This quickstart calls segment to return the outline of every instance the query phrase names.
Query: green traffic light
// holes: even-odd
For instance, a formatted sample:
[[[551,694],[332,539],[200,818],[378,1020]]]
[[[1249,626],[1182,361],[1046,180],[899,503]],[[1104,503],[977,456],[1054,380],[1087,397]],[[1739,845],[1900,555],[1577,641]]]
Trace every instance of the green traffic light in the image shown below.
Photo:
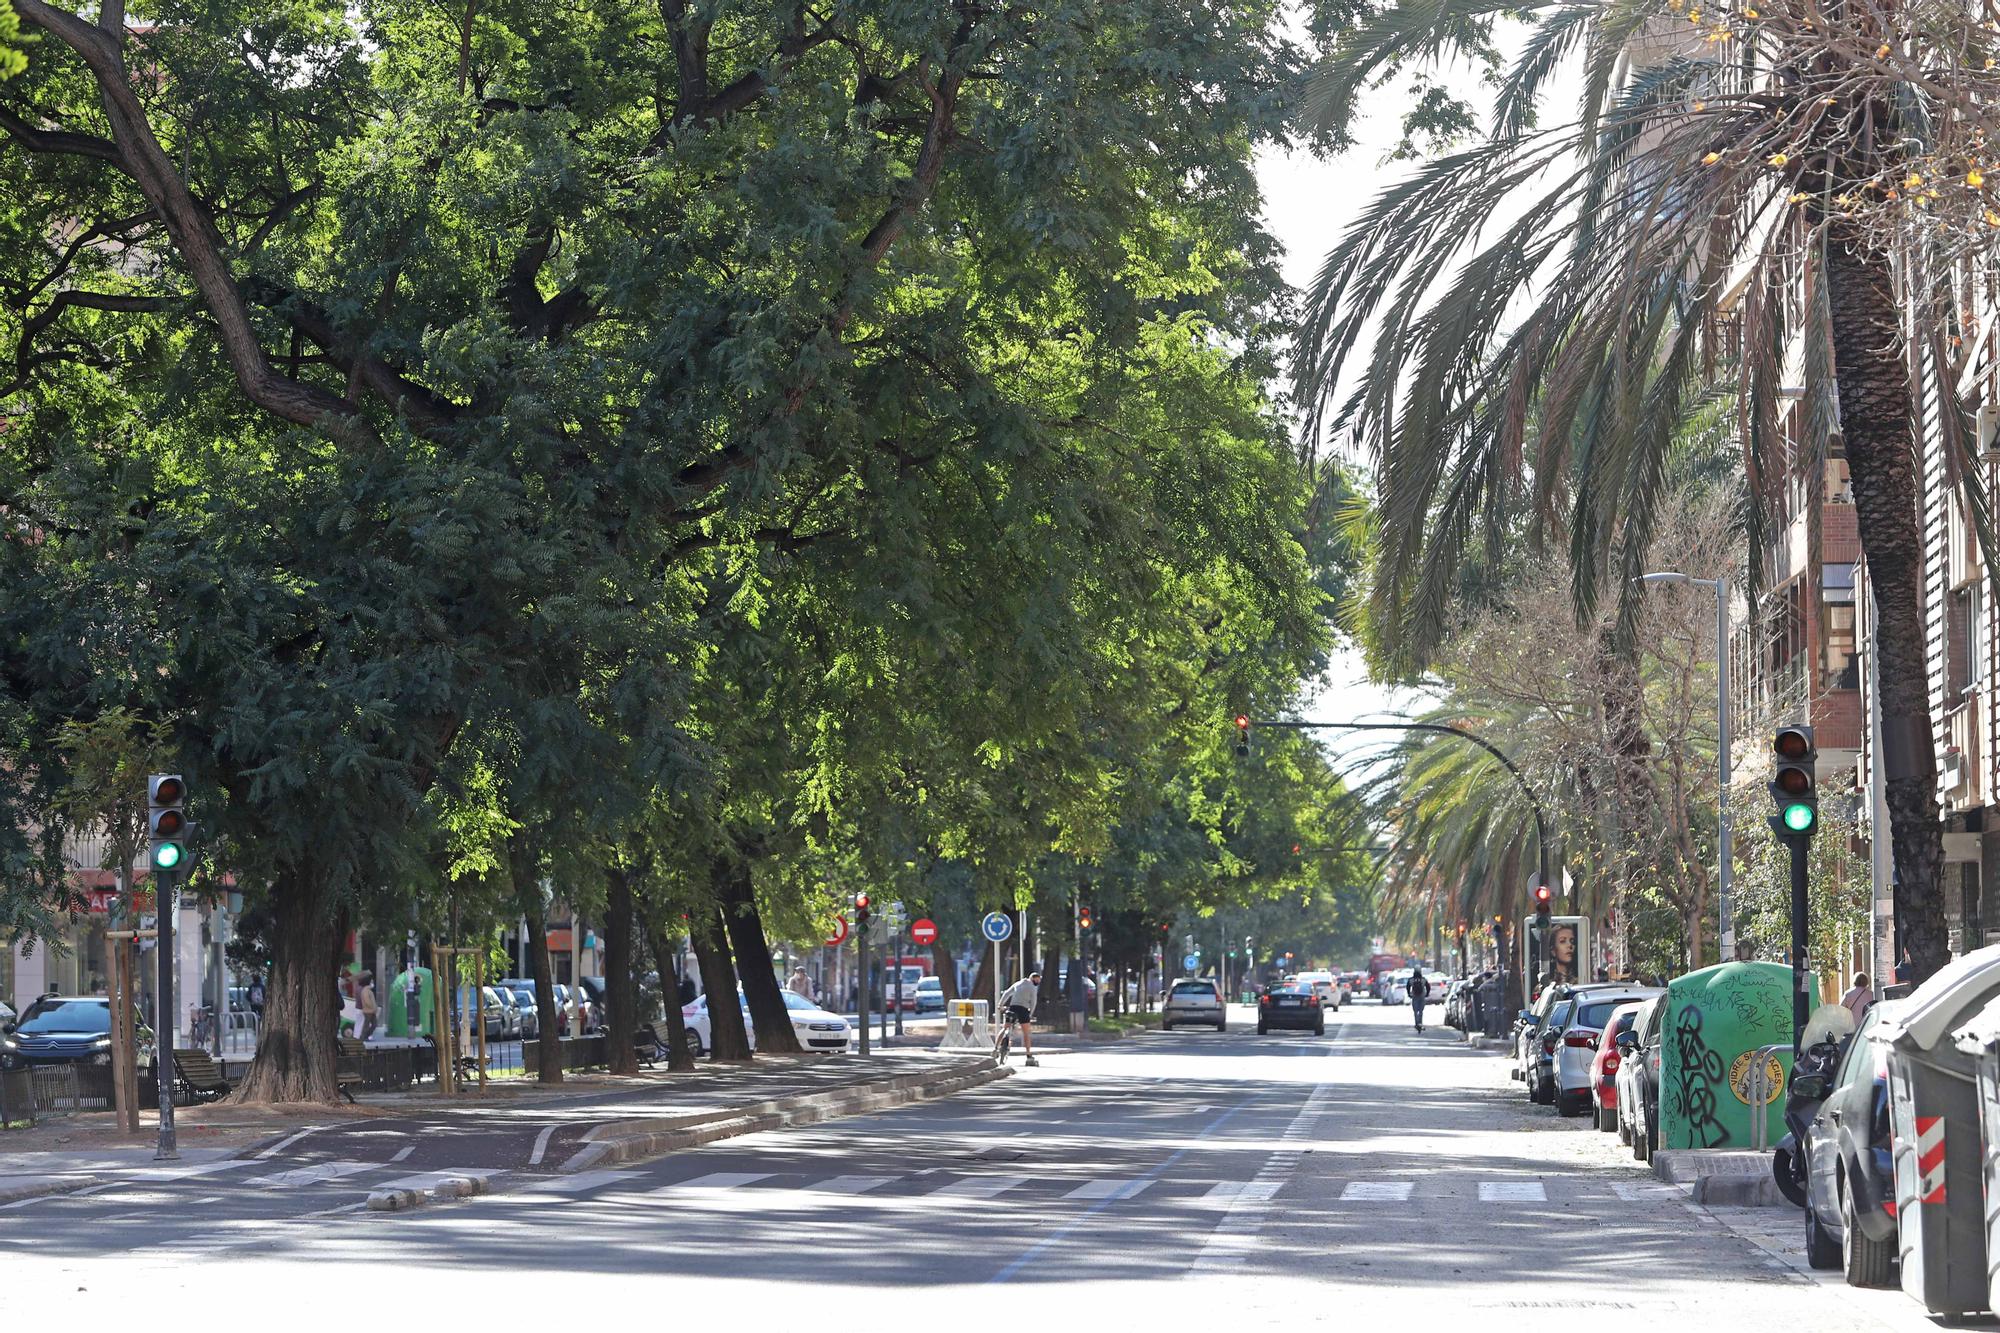
[[[1802,803],[1793,803],[1785,806],[1782,812],[1782,821],[1788,830],[1797,833],[1809,832],[1815,823],[1816,812],[1811,805]]]
[[[154,850],[153,863],[156,869],[169,870],[177,867],[182,859],[182,850],[179,844],[169,842],[158,845]]]

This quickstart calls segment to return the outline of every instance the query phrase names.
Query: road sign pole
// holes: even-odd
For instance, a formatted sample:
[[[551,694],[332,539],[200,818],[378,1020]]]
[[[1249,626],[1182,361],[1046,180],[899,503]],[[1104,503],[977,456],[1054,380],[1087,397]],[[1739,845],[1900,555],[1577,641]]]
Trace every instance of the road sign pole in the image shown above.
[[[855,933],[857,944],[857,970],[858,974],[857,999],[859,1026],[859,1054],[866,1057],[870,1052],[869,1011],[869,987],[866,926],[858,924]]]
[[[895,983],[895,1032],[897,1037],[903,1036],[903,925],[899,914],[895,928],[896,942]]]

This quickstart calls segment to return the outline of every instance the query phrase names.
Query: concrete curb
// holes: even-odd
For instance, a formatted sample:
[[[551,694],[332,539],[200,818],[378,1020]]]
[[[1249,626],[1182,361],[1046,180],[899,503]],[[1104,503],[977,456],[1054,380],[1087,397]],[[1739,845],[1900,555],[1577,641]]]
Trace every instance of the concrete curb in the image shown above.
[[[71,1193],[107,1183],[103,1177],[87,1175],[34,1177],[10,1181],[0,1180],[0,1205],[34,1198]]]
[[[1771,1153],[1766,1151],[1720,1150],[1663,1150],[1654,1155],[1650,1169],[1658,1179],[1687,1188],[1694,1203],[1717,1206],[1790,1208],[1771,1173]]]
[[[640,1161],[715,1141],[768,1130],[877,1111],[965,1091],[1012,1075],[1013,1069],[982,1061],[978,1068],[896,1075],[884,1080],[706,1113],[615,1122],[594,1127],[586,1136],[585,1144],[557,1168],[563,1175],[603,1166]]]

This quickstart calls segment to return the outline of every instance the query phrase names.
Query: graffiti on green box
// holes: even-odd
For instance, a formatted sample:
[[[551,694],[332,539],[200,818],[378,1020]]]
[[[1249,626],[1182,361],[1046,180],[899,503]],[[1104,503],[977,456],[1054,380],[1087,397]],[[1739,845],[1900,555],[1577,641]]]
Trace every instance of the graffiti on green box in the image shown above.
[[[1671,981],[1660,1041],[1660,1145],[1664,1148],[1741,1148],[1753,1146],[1753,1113],[1766,1115],[1765,1144],[1775,1144],[1784,1132],[1779,1094],[1790,1066],[1792,972],[1788,966],[1770,963],[1729,963],[1688,974]],[[1785,1048],[1766,1059],[1766,1085],[1754,1111],[1750,1078],[1756,1050],[1769,1046]]]

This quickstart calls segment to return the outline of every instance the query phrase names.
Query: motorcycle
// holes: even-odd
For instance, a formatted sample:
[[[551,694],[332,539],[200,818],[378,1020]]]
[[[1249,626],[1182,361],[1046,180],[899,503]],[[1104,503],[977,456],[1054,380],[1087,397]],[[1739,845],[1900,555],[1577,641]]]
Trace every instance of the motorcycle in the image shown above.
[[[1854,1027],[1852,1018],[1841,1005],[1827,1005],[1816,1013],[1803,1034],[1806,1044],[1789,1078],[1783,1119],[1788,1131],[1773,1152],[1772,1169],[1775,1182],[1785,1198],[1800,1209],[1807,1206],[1809,1127],[1830,1090],[1843,1052]]]

